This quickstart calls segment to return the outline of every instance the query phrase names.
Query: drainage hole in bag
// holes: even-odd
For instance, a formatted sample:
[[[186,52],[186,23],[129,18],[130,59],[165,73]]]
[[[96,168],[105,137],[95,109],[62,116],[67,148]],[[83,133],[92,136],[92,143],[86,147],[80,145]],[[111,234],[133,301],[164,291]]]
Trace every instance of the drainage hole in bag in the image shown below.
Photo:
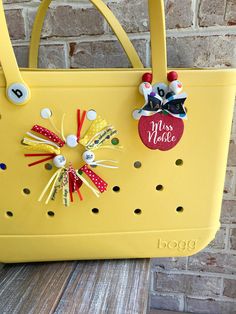
[[[138,169],[142,167],[142,163],[140,161],[136,161],[135,163],[134,161],[134,166],[137,170]]]
[[[177,167],[178,166],[183,166],[184,162],[182,159],[177,159],[175,163]]]
[[[99,209],[97,208],[93,208],[92,211],[92,213],[97,214],[99,213]]]
[[[157,185],[156,188],[157,191],[163,191],[164,190],[164,186],[162,185]]]
[[[113,189],[113,191],[117,193],[120,192],[120,187],[118,186],[114,186]]]
[[[45,169],[48,170],[52,170],[53,166],[51,163],[46,163],[45,165]]]
[[[134,212],[134,214],[139,215],[143,214],[142,213],[142,210],[140,209],[135,209]]]
[[[7,211],[6,214],[7,217],[12,218],[13,216],[13,212],[9,211]]]
[[[176,212],[181,213],[185,212],[184,211],[184,208],[181,206],[180,206],[176,208]]]
[[[31,193],[30,189],[26,188],[25,189],[24,187],[23,192],[25,195],[29,195]]]
[[[48,211],[47,214],[49,217],[53,218],[55,215],[56,214],[52,211]]]
[[[5,171],[7,169],[7,165],[4,163],[0,163],[0,170]]]

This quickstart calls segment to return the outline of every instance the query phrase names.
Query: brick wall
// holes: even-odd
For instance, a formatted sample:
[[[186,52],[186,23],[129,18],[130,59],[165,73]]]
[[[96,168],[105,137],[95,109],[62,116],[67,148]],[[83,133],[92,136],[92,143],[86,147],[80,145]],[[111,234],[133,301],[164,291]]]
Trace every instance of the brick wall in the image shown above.
[[[156,308],[199,313],[226,314],[236,313],[236,166],[236,115],[233,127],[224,195],[222,218],[222,227],[215,239],[204,252],[190,258],[168,259],[157,259],[153,261],[152,276],[152,284],[150,292],[151,305]],[[168,60],[169,66],[190,67],[205,67],[214,66],[227,68],[236,66],[236,0],[166,0],[166,12],[168,32]],[[40,67],[66,68],[89,67],[127,67],[129,63],[121,48],[117,43],[109,27],[96,10],[86,1],[52,2],[43,31],[40,52]],[[149,27],[146,0],[111,0],[106,2],[117,16],[128,33],[146,66],[150,66],[150,56]],[[15,51],[20,65],[27,66],[28,45],[32,23],[39,2],[32,0],[5,0],[5,10]]]

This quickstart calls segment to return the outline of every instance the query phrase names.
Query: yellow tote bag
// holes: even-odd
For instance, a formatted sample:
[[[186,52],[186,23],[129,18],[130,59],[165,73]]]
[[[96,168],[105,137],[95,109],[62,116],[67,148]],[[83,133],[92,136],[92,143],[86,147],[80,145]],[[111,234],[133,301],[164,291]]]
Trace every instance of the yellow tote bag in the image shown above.
[[[214,237],[218,229],[236,85],[236,70],[179,69],[178,74],[188,96],[186,103],[188,118],[184,123],[185,131],[181,140],[173,149],[166,151],[148,149],[139,138],[138,123],[131,117],[135,109],[143,106],[143,98],[138,89],[144,73],[153,72],[153,82],[166,82],[167,73],[164,10],[163,0],[149,0],[152,55],[152,69],[145,69],[128,37],[112,13],[102,0],[91,0],[111,26],[124,49],[132,65],[132,69],[37,70],[38,45],[43,22],[50,0],[42,0],[33,29],[30,52],[29,69],[19,69],[10,41],[1,0],[0,11],[1,40],[0,45],[0,118],[1,149],[0,160],[0,262],[14,262],[89,259],[159,257],[191,255],[203,249]]]

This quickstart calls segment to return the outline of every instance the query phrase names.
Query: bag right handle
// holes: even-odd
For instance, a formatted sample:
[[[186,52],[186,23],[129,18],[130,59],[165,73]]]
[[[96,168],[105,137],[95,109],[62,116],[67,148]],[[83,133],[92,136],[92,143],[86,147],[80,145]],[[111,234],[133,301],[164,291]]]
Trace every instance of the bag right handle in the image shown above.
[[[153,82],[165,82],[167,78],[167,60],[166,37],[165,13],[164,0],[149,0],[149,16],[150,22],[151,44],[151,53],[153,77]]]

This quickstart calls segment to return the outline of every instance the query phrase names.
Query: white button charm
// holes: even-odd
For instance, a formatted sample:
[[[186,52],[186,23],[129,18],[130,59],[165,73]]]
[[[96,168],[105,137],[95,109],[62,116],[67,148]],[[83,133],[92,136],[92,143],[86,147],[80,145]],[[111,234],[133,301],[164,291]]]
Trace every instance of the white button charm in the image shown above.
[[[16,105],[21,105],[25,104],[28,99],[29,101],[30,96],[30,92],[27,86],[21,83],[14,83],[7,88],[7,96],[11,103],[12,103]]]
[[[95,154],[91,151],[85,151],[82,156],[82,159],[88,164],[90,164],[94,162],[95,158]]]
[[[54,165],[58,168],[63,168],[66,164],[66,160],[64,156],[63,155],[60,155],[56,156],[53,160]]]
[[[86,115],[88,120],[91,121],[96,120],[97,116],[97,114],[95,110],[89,110]]]
[[[72,134],[73,135],[68,135],[66,138],[66,143],[68,147],[73,148],[74,148],[78,145],[77,136]]]
[[[45,108],[41,110],[40,114],[43,119],[49,119],[52,115],[52,113],[50,109],[49,108]]]
[[[166,84],[162,83],[158,83],[154,85],[153,86],[153,92],[154,92],[160,96],[160,97],[164,98],[168,91],[168,86]]]

